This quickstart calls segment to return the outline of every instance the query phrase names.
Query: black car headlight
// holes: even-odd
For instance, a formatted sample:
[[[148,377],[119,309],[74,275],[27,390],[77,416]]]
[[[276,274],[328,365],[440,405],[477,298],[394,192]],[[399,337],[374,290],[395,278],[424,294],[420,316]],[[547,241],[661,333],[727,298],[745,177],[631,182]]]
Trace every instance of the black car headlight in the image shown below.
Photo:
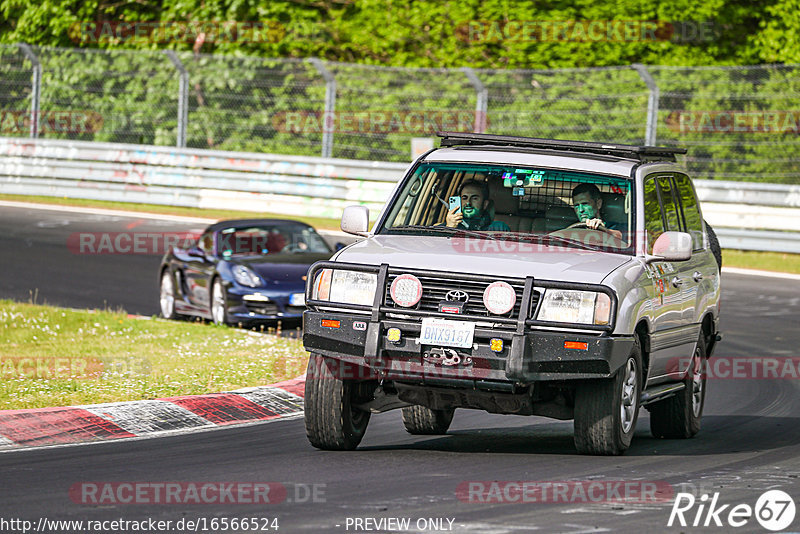
[[[263,285],[262,279],[251,269],[242,265],[236,265],[231,268],[231,271],[236,282],[247,287],[259,287]]]

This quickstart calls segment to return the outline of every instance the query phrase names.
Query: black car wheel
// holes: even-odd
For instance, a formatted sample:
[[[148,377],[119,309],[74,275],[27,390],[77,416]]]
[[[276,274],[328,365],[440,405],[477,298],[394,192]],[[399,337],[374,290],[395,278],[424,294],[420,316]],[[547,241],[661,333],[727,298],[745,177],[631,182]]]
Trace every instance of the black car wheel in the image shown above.
[[[168,268],[162,272],[160,283],[160,290],[159,297],[161,313],[162,317],[169,319],[175,319],[179,317],[175,310],[175,306],[176,290],[173,276]]]
[[[344,377],[356,376],[347,371],[347,364],[336,360],[312,353],[310,357],[306,376],[305,389],[304,414],[307,437],[314,447],[325,450],[352,450],[356,448],[365,434],[370,417],[370,412],[358,409],[355,405],[369,400],[369,396],[377,384],[370,381],[361,381]]]
[[[649,406],[651,432],[655,438],[680,439],[692,438],[700,429],[701,420],[706,390],[706,354],[704,337],[701,333],[684,382],[685,386],[677,395],[655,403]]]
[[[439,409],[437,410],[419,405],[402,408],[402,420],[405,428],[410,434],[419,435],[439,435],[446,434],[452,421],[455,409]]]
[[[621,455],[630,446],[638,417],[643,378],[640,347],[637,339],[625,363],[612,378],[588,381],[578,386],[576,390],[574,430],[574,440],[577,450],[582,454],[605,455]]]
[[[212,286],[211,299],[211,312],[213,323],[220,325],[224,325],[228,323],[227,310],[227,296],[224,287],[220,278],[215,278]]]

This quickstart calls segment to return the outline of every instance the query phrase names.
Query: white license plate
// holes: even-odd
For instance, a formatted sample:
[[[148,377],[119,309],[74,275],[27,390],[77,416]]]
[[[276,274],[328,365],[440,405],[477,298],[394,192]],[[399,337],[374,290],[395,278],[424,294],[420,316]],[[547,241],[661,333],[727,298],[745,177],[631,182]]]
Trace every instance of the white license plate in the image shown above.
[[[419,340],[420,345],[421,344],[465,348],[472,348],[475,324],[474,322],[454,321],[436,318],[423,318],[421,326],[421,332]]]

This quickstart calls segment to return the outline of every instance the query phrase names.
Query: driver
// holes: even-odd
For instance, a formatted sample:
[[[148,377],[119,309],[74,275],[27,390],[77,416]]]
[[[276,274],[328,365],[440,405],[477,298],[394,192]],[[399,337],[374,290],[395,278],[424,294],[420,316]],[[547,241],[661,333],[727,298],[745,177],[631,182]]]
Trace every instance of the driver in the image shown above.
[[[572,190],[572,196],[573,208],[580,222],[572,225],[583,224],[589,229],[606,231],[618,239],[622,239],[624,226],[614,223],[606,224],[602,219],[600,215],[602,207],[603,201],[601,193],[599,189],[596,185],[589,183],[580,183]]]
[[[492,221],[488,211],[489,199],[488,187],[485,181],[468,180],[460,185],[459,194],[461,201],[461,212],[457,213],[458,208],[454,208],[447,213],[445,224],[449,227],[465,228],[471,230],[503,231],[508,233],[511,229],[504,221]]]

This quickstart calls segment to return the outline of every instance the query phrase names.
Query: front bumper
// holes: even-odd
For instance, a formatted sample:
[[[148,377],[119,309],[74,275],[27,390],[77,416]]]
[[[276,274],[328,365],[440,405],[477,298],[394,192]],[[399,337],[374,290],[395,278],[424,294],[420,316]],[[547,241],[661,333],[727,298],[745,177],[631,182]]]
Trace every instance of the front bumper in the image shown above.
[[[292,293],[280,291],[268,290],[257,288],[246,288],[232,284],[226,288],[227,296],[228,315],[230,319],[243,322],[264,320],[287,319],[297,319],[301,318],[306,305],[292,305],[289,300]],[[294,291],[296,295],[302,291]]]
[[[398,380],[445,382],[452,379],[474,381],[479,388],[480,384],[501,382],[521,384],[542,381],[600,378],[610,377],[624,364],[634,344],[633,336],[618,336],[579,334],[539,330],[529,331],[523,334],[476,326],[472,349],[455,349],[460,357],[460,363],[448,365],[429,357],[434,347],[418,344],[421,323],[410,320],[386,319],[372,321],[369,315],[332,311],[306,310],[303,315],[303,340],[306,350],[356,365],[365,374],[359,378],[384,378]],[[397,343],[386,340],[386,331],[393,327],[401,330],[401,338]],[[503,339],[503,351],[493,353],[488,343],[491,338]],[[566,341],[575,342],[582,348],[574,349],[564,347]]]

